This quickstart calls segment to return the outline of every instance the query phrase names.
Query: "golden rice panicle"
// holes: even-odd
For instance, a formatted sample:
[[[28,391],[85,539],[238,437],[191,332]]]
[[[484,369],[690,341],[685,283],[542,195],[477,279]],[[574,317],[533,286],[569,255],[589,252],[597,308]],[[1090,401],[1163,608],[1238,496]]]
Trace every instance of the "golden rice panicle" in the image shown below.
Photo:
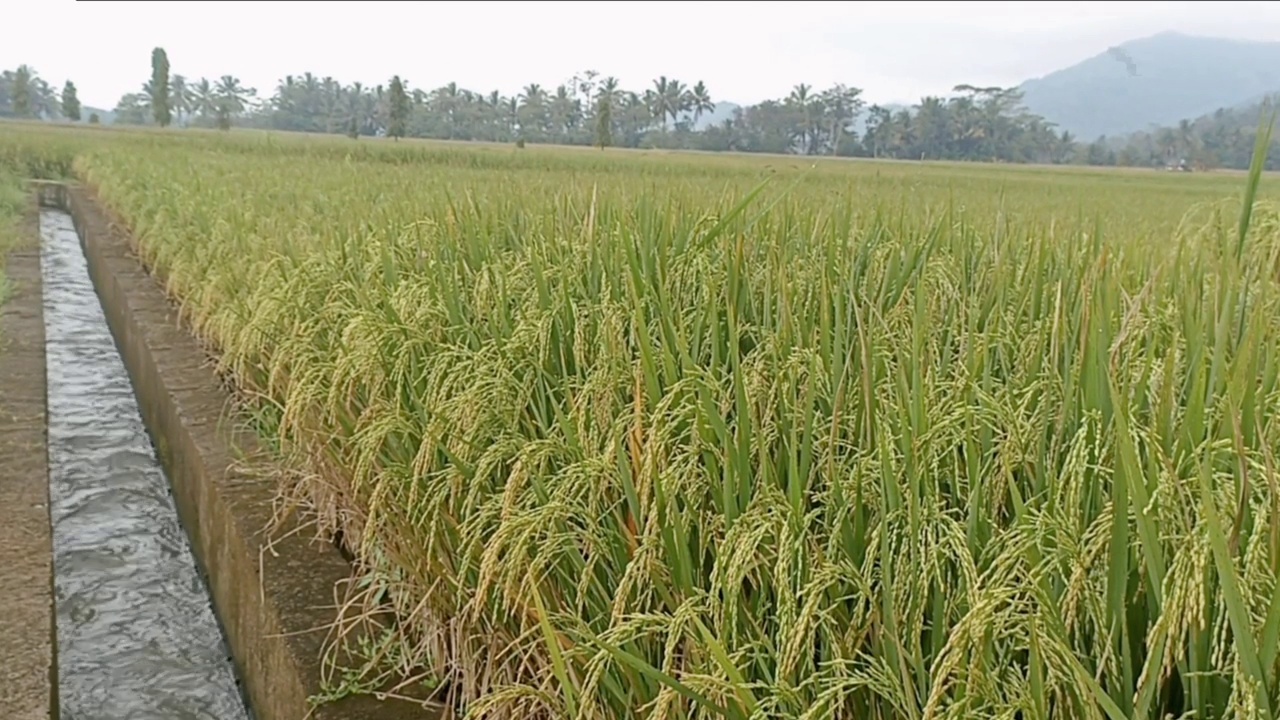
[[[315,138],[100,132],[93,140],[26,127],[0,138],[0,164],[75,173],[136,231],[141,256],[182,304],[185,319],[214,350],[282,466],[281,495],[308,503],[322,534],[341,530],[359,555],[360,579],[384,590],[399,619],[395,654],[363,671],[370,680],[412,665],[435,673],[454,708],[478,718],[1065,718],[1272,717],[1280,706],[1280,538],[1275,460],[1280,434],[1272,409],[1280,395],[1280,218],[1255,173],[1245,195],[1259,206],[1241,223],[1240,178],[1219,175],[820,160],[804,171],[741,156],[611,154],[422,143],[345,143]]]

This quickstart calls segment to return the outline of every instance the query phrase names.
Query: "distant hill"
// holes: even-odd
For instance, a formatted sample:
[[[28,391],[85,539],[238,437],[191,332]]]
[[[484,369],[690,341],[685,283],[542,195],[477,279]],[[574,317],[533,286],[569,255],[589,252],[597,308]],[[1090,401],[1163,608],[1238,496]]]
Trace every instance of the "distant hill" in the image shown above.
[[[716,102],[713,110],[700,116],[694,125],[694,129],[700,131],[721,124],[725,120],[733,118],[736,110],[742,107],[734,102]]]
[[[1234,108],[1254,103],[1267,94],[1280,90],[1280,42],[1257,42],[1201,37],[1168,32],[1125,43],[1077,64],[1020,85],[1027,108],[1085,140],[1149,129],[1151,125],[1171,126],[1183,119],[1193,119],[1221,108]]]
[[[694,126],[695,129],[700,131],[721,124],[724,120],[733,118],[735,111],[742,108],[741,105],[731,102],[717,102],[712,112],[700,116]],[[852,124],[852,131],[860,135],[865,131],[867,119],[869,115],[867,111],[870,106],[866,105]],[[908,106],[894,103],[888,103],[881,106],[893,112],[908,108]]]
[[[870,118],[869,109],[874,105],[878,105],[891,113],[895,114],[903,110],[912,110],[912,106],[896,103],[870,103],[862,108],[861,112],[852,125],[852,129],[854,133],[861,135],[866,132],[867,123]]]
[[[101,124],[111,124],[114,120],[114,113],[113,111],[96,108],[89,106],[84,106],[81,111],[82,117],[86,122],[90,115],[97,113]]]
[[[1280,94],[1274,94],[1261,100],[1233,108],[1223,108],[1190,121],[1186,128],[1162,128],[1152,132],[1138,132],[1121,139],[1110,140],[1108,144],[1113,151],[1119,153],[1116,160],[1121,164],[1139,165],[1149,163],[1172,154],[1189,159],[1192,164],[1210,168],[1219,167],[1242,169],[1249,167],[1255,149],[1256,135],[1260,119],[1280,102]],[[1280,136],[1275,135],[1274,128],[1265,170],[1280,170]]]

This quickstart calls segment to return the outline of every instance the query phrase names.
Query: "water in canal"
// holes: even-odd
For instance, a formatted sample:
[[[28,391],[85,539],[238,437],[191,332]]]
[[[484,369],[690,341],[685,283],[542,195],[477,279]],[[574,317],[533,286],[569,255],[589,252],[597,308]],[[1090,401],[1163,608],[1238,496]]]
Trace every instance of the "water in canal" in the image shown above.
[[[169,487],[142,423],[131,384],[107,326],[70,216],[63,212],[43,209],[40,216],[48,381],[48,439],[56,598],[59,699],[62,720],[244,720],[248,717],[223,638],[175,510]]]

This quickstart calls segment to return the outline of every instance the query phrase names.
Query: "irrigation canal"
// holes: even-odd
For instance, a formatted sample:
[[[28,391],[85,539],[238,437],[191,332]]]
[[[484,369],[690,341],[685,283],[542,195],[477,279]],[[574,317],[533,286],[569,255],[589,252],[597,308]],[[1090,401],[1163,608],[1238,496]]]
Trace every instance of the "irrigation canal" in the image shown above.
[[[105,321],[71,217],[63,211],[41,209],[40,222],[48,394],[48,444],[55,586],[58,699],[61,720],[247,720],[249,716],[203,581],[199,575],[165,477],[143,425],[130,381]]]

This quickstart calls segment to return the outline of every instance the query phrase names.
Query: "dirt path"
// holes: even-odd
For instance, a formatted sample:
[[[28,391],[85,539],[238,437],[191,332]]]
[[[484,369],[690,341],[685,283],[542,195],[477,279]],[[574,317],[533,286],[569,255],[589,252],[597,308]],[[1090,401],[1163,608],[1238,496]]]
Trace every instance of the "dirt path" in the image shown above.
[[[51,537],[46,439],[46,379],[38,211],[33,200],[19,227],[20,245],[8,257],[7,274],[13,285],[13,295],[0,310],[0,546],[5,552],[5,569],[0,575],[0,647],[6,660],[0,664],[0,708],[4,708],[4,716],[16,720],[45,719],[55,715],[54,646]]]

